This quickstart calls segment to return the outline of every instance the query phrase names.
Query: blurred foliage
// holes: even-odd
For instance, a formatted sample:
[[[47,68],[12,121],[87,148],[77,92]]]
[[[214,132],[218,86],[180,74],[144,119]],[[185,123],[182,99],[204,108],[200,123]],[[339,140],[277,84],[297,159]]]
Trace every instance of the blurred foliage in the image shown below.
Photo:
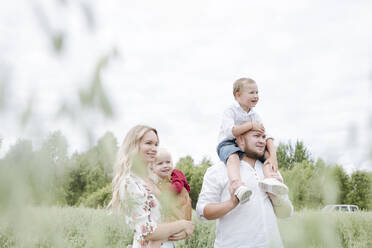
[[[281,173],[285,182],[290,189],[289,196],[296,210],[297,209],[310,208],[317,209],[329,204],[353,204],[357,205],[362,209],[370,209],[372,198],[371,192],[372,184],[372,180],[371,173],[364,171],[356,171],[349,176],[340,165],[326,165],[324,161],[319,158],[315,164],[309,156],[301,162],[295,162],[292,164],[286,164],[286,166],[281,166]]]
[[[91,209],[64,207],[66,208],[52,207],[47,208],[45,207],[27,207],[19,216],[19,222],[11,223],[0,221],[0,247],[62,247],[121,247],[126,248],[128,244],[132,243],[133,232],[125,224],[124,216],[118,215],[110,215],[108,211]]]
[[[39,149],[35,150],[30,140],[20,140],[13,146],[9,150],[0,161],[0,182],[1,186],[0,193],[1,198],[0,210],[10,208],[13,203],[25,203],[55,205],[65,205],[76,206],[83,205],[94,208],[104,208],[111,196],[110,184],[113,176],[113,165],[118,147],[116,139],[112,133],[108,132],[98,140],[96,145],[85,152],[68,155],[68,148],[67,139],[59,132],[54,132],[46,138]],[[356,204],[362,209],[372,209],[372,174],[365,171],[357,171],[349,176],[342,167],[337,165],[332,166],[325,164],[324,160],[318,159],[315,163],[310,157],[302,156],[301,162],[294,162],[281,169],[281,173],[290,190],[289,195],[296,210],[305,209],[318,209],[328,204]],[[191,187],[190,196],[194,209],[202,186],[204,173],[213,164],[207,159],[203,159],[199,164],[195,163],[191,156],[187,156],[180,159],[176,164],[176,168],[182,171]],[[303,146],[299,146],[303,150],[307,149]]]
[[[0,215],[17,206],[21,208],[25,205],[31,204],[44,205],[78,205],[84,202],[92,202],[90,195],[94,193],[99,194],[100,190],[111,182],[112,176],[113,165],[117,149],[117,143],[115,138],[112,133],[108,132],[98,140],[97,145],[85,152],[80,154],[76,153],[69,157],[67,152],[68,146],[66,138],[59,132],[54,132],[47,137],[38,150],[34,150],[31,141],[25,140],[20,140],[10,148],[6,155],[0,161]],[[94,207],[102,206],[99,201]]]
[[[195,208],[199,194],[201,190],[203,179],[203,177],[207,169],[212,165],[211,161],[207,159],[203,159],[201,163],[197,165],[194,164],[194,161],[191,156],[187,156],[185,157],[180,159],[176,164],[176,169],[177,169],[181,170],[184,174],[191,189],[189,194],[191,199],[193,209],[194,208]]]
[[[107,207],[112,197],[112,189],[111,182],[104,187],[89,195],[88,196],[87,198],[82,201],[82,205],[83,205],[90,208],[100,208],[102,209]]]
[[[111,214],[105,210],[98,210],[82,208],[36,207],[28,208],[20,215],[21,223],[11,223],[0,220],[0,247],[69,247],[73,248],[92,247],[126,247],[132,243],[133,233],[125,223],[124,216]],[[351,213],[307,211],[296,212],[292,218],[286,219],[279,219],[278,223],[284,247],[290,248],[307,247],[360,248],[367,248],[372,247],[372,224],[372,212],[355,212]],[[200,222],[193,212],[193,221],[195,225],[195,231],[189,239],[175,243],[177,248],[203,247],[204,248],[213,247],[215,236],[215,221]]]
[[[101,75],[103,70],[108,64],[111,58],[115,57],[117,55],[117,51],[114,48],[110,54],[101,58],[98,62],[95,69],[94,73],[93,78],[88,89],[80,90],[79,95],[81,105],[85,107],[89,107],[96,108],[100,110],[104,113],[105,117],[113,117],[113,111],[109,100],[106,94],[102,85]]]

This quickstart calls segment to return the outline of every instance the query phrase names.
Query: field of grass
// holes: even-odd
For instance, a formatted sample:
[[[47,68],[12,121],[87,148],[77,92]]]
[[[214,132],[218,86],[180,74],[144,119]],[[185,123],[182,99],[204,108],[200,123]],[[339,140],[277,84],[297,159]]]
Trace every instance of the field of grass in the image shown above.
[[[126,248],[132,241],[132,232],[128,229],[122,216],[110,215],[107,211],[82,208],[36,207],[31,208],[25,208],[20,212],[3,215],[0,220],[0,248],[15,247],[36,247],[40,248],[55,247],[122,247]],[[285,247],[346,247],[365,248],[372,247],[372,212],[346,213],[307,211],[295,212],[293,218],[279,220],[279,226],[283,241]],[[191,238],[182,242],[178,242],[177,247],[196,247],[201,248],[212,247],[215,235],[215,227],[214,222],[201,222],[194,218],[195,225],[195,232]]]

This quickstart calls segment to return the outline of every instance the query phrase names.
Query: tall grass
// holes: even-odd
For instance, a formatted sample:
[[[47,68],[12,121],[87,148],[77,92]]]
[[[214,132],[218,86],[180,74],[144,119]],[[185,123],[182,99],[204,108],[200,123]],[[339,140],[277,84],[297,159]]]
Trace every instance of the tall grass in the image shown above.
[[[126,248],[132,241],[133,234],[126,224],[123,216],[111,215],[105,210],[97,210],[85,208],[35,207],[29,207],[24,209],[12,219],[0,219],[0,248],[21,247],[34,248],[49,247],[69,247],[73,248],[94,247]],[[284,246],[288,248],[309,247],[319,247],[336,248],[340,247],[355,248],[372,248],[372,212],[345,213],[310,211],[305,210],[300,212],[296,212],[292,218],[277,221],[278,222]],[[193,217],[195,228],[194,234],[188,239],[177,243],[176,248],[191,248],[195,247],[202,248],[213,247],[215,236],[215,221],[202,222]]]
[[[125,247],[132,242],[132,232],[125,224],[124,216],[110,215],[108,211],[83,208],[76,208],[68,207],[64,208],[56,207],[30,207],[25,209],[12,219],[4,219],[0,220],[0,248],[15,247],[85,247]]]

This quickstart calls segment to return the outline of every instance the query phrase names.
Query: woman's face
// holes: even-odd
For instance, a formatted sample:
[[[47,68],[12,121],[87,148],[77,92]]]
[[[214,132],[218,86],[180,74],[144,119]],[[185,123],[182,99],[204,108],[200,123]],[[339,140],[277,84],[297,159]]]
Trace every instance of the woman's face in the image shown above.
[[[139,152],[146,162],[151,163],[149,162],[154,162],[157,154],[158,142],[158,138],[154,131],[151,130],[151,131],[146,132],[145,134],[140,141],[139,148]]]

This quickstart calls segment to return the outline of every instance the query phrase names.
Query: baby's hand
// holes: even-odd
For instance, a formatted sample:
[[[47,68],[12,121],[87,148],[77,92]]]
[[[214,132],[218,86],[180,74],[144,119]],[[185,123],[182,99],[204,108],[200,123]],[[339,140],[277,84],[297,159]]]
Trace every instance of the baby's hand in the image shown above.
[[[252,123],[252,130],[256,130],[260,132],[264,132],[263,133],[265,132],[265,128],[264,127],[261,123],[254,121],[250,122]]]

